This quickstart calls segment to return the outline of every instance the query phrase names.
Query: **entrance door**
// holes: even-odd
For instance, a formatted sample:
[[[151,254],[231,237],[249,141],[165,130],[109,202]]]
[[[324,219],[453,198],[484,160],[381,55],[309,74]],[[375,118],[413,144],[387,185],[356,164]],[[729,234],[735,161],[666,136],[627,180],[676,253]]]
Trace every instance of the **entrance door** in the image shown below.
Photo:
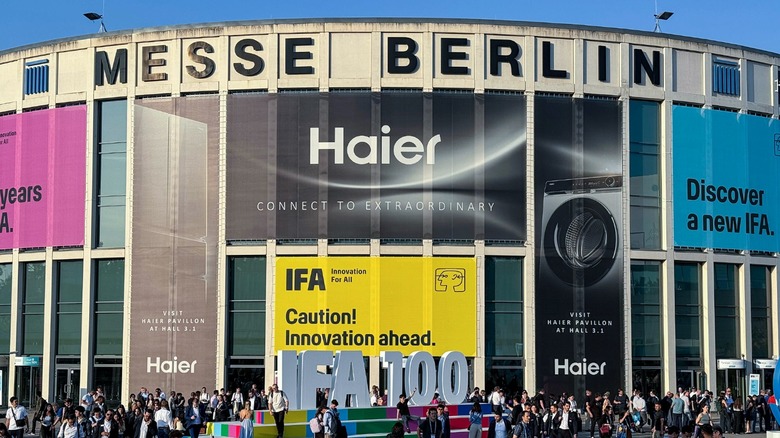
[[[721,370],[717,370],[717,387],[718,391],[722,391],[727,388],[731,388],[733,397],[738,398],[742,398],[747,394],[745,369],[723,369]]]
[[[41,373],[41,368],[38,366],[15,366],[16,380],[16,395],[18,398],[20,404],[26,407],[34,405],[35,401],[36,392],[40,390],[42,386]]]
[[[62,405],[65,399],[71,398],[70,399],[74,400],[74,405],[78,405],[78,400],[79,396],[78,392],[80,387],[80,370],[77,368],[58,368],[56,372],[55,387],[55,399],[58,404]]]
[[[677,385],[675,389],[674,387],[675,392],[677,388],[681,388],[685,389],[695,387],[696,382],[695,377],[695,370],[677,370]]]
[[[633,369],[633,389],[641,391],[644,396],[648,395],[650,390],[654,390],[656,394],[660,394],[661,386],[661,369],[651,369]]]

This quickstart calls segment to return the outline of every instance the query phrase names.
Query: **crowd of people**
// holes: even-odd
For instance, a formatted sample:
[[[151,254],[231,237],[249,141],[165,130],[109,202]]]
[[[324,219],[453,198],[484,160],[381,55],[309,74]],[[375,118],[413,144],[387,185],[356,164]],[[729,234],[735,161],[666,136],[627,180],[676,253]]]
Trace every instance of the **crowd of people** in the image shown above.
[[[771,390],[762,391],[757,395],[748,397],[744,400],[733,395],[730,388],[724,389],[716,399],[711,391],[678,388],[677,392],[670,391],[660,396],[652,390],[646,395],[635,389],[630,395],[619,389],[614,396],[609,392],[598,393],[587,390],[579,401],[573,394],[550,395],[543,388],[531,397],[525,390],[509,398],[499,386],[489,393],[476,387],[467,400],[475,404],[470,417],[470,424],[481,424],[481,418],[478,413],[480,403],[490,404],[494,417],[490,423],[489,438],[613,438],[630,438],[632,432],[642,432],[649,428],[653,438],[662,437],[709,438],[724,433],[743,433],[762,432],[777,428],[769,404],[777,403]],[[710,410],[713,406],[718,410],[719,423],[715,424]]]
[[[579,400],[574,394],[548,395],[543,388],[531,397],[525,390],[509,397],[499,386],[489,392],[475,388],[464,402],[473,403],[469,416],[469,438],[481,437],[483,419],[482,406],[487,403],[492,411],[487,438],[622,438],[630,438],[632,432],[643,432],[648,428],[654,438],[719,438],[719,434],[761,432],[777,428],[769,406],[776,402],[770,389],[742,399],[727,388],[717,396],[705,390],[679,388],[661,395],[651,391],[646,395],[635,389],[630,395],[619,389],[614,396],[610,392],[598,393],[587,390]],[[274,417],[278,438],[283,438],[285,416],[289,409],[289,399],[275,383],[266,390],[253,385],[246,392],[239,388],[232,392],[222,389],[208,392],[205,387],[187,395],[173,391],[167,394],[158,388],[151,392],[143,386],[137,394],[131,394],[126,407],[120,404],[116,409],[107,407],[105,397],[100,387],[90,391],[78,400],[66,399],[61,406],[47,402],[39,393],[29,411],[12,396],[4,425],[0,422],[0,438],[23,438],[24,433],[38,433],[41,438],[180,438],[185,435],[197,438],[210,421],[242,421],[241,438],[253,438],[253,411],[270,411]],[[401,437],[411,432],[410,423],[417,423],[417,433],[420,438],[450,438],[449,408],[435,394],[422,418],[411,414],[408,401],[415,395],[414,389],[409,396],[402,394],[396,404],[397,422],[387,437]],[[338,400],[330,399],[328,389],[317,391],[317,412],[308,424],[316,438],[341,438],[347,436],[340,420]],[[387,406],[387,394],[380,394],[378,386],[373,386],[370,394],[372,406]],[[718,412],[718,424],[714,423],[711,408]]]
[[[200,391],[191,392],[189,396],[173,391],[167,394],[158,388],[151,392],[143,386],[137,394],[130,395],[127,405],[120,404],[114,409],[108,407],[101,387],[89,391],[78,400],[67,398],[60,404],[47,402],[38,391],[34,405],[29,410],[21,406],[17,397],[11,397],[5,423],[0,423],[0,438],[23,438],[24,434],[39,434],[40,438],[178,438],[185,436],[198,438],[209,422],[234,420],[242,421],[243,438],[253,438],[252,413],[256,410],[270,410],[276,419],[279,437],[283,436],[285,414],[289,407],[289,401],[276,385],[270,386],[267,392],[254,386],[245,395],[239,387],[233,394],[222,389],[208,393],[205,387]]]

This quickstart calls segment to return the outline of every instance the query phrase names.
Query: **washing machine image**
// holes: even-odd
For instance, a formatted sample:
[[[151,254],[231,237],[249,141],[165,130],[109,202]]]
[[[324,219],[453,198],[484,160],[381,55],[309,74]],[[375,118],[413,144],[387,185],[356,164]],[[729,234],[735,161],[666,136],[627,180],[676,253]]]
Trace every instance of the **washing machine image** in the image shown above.
[[[621,235],[622,213],[622,175],[608,175],[604,176],[553,180],[545,182],[541,229],[541,258],[539,266],[540,280],[549,287],[557,285],[568,286],[587,291],[603,284],[610,288],[622,284],[622,248]]]

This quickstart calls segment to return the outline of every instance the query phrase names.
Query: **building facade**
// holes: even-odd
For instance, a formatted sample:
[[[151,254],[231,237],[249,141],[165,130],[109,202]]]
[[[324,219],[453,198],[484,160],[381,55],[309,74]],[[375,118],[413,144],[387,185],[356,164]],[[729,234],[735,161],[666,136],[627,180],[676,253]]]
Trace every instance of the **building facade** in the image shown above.
[[[761,388],[769,388],[780,347],[778,294],[780,129],[777,85],[780,55],[723,43],[637,31],[517,22],[397,20],[289,20],[225,23],[111,32],[0,51],[0,320],[0,390],[4,404],[15,393],[27,404],[38,388],[51,401],[75,396],[100,385],[114,404],[145,386],[187,392],[202,388],[267,386],[277,378],[282,351],[360,351],[369,383],[387,387],[391,352],[422,357],[407,361],[406,389],[424,385],[415,378],[452,363],[443,359],[450,350],[464,354],[468,386],[561,391],[734,387],[744,395],[749,374],[758,374]]]

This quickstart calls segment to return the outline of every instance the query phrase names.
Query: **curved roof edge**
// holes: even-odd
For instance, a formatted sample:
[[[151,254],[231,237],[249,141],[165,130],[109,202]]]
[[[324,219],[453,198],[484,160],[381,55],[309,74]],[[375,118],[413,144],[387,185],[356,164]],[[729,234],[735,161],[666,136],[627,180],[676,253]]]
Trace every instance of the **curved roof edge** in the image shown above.
[[[416,23],[480,25],[519,26],[605,32],[671,39],[693,43],[717,45],[722,47],[748,51],[773,57],[780,57],[780,53],[771,52],[767,50],[709,39],[672,34],[621,28],[559,23],[501,20],[458,18],[404,18],[382,17],[356,17],[354,18],[300,18],[245,20],[185,24],[153,27],[137,28],[90,34],[61,38],[0,50],[0,55],[23,51],[43,46],[100,37],[150,32],[158,32],[183,29],[192,29],[207,27],[258,26],[258,25],[328,23],[389,23],[412,24]]]

